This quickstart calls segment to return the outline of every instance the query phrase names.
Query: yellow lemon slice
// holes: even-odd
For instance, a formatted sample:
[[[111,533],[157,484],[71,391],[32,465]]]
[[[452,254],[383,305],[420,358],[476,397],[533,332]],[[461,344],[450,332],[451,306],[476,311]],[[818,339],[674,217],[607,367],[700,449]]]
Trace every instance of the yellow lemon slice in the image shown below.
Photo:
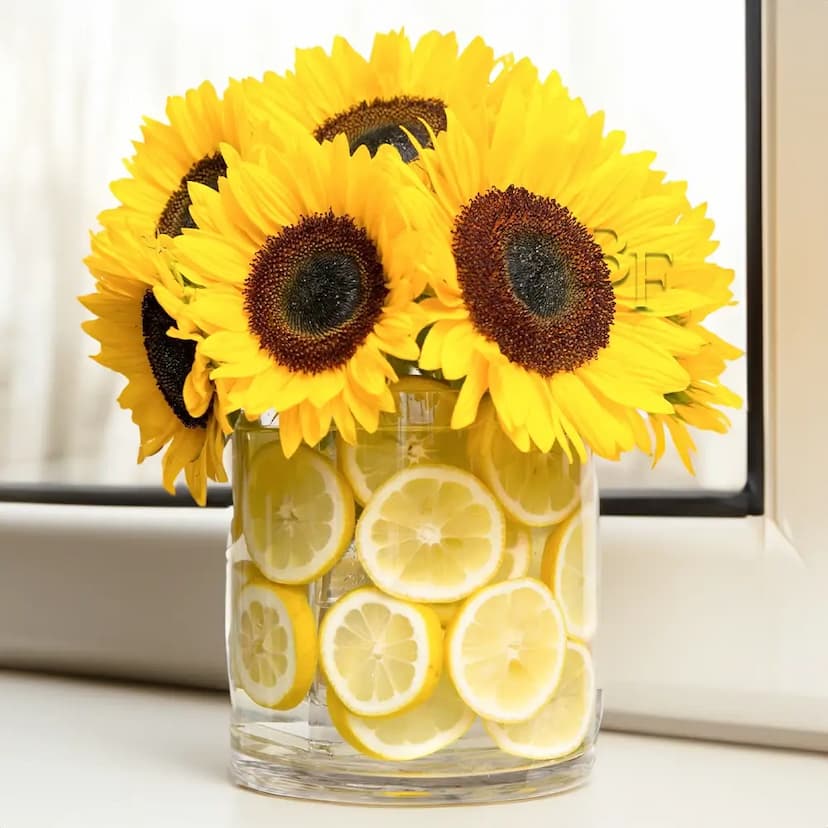
[[[317,643],[314,617],[303,591],[296,588],[277,585],[261,579],[254,579],[241,588],[236,603],[233,632],[236,637],[234,665],[239,684],[255,703],[265,707],[285,710],[296,706],[306,695],[313,681],[317,666]]]
[[[304,584],[316,579],[330,570],[348,547],[354,528],[354,501],[347,483],[328,460],[307,446],[301,446],[291,458],[286,458],[279,443],[274,442],[264,445],[252,458],[242,506],[244,514],[244,533],[249,554],[263,574],[271,580],[286,584]]]
[[[463,736],[474,722],[475,715],[460,699],[449,677],[444,674],[429,698],[405,712],[383,717],[363,717],[352,714],[330,690],[327,697],[329,713],[334,724],[345,740],[359,751],[379,759],[397,761],[413,760],[433,753],[448,746]]]
[[[492,494],[470,473],[453,467],[421,464],[399,472],[379,487],[361,515],[355,534],[357,552],[365,570],[374,583],[387,593],[411,600],[432,603],[451,602],[463,598],[492,579],[500,566],[504,550],[505,521],[501,510]]]
[[[566,642],[563,617],[554,597],[548,588],[535,579],[523,578],[494,584],[480,590],[468,599],[449,627],[446,642],[449,672],[462,700],[483,718],[499,722],[521,722],[534,715],[554,694],[562,672]]]
[[[431,694],[440,676],[443,656],[442,635],[439,619],[430,608],[407,603],[388,596],[373,588],[362,588],[349,593],[332,606],[324,616],[319,634],[321,664],[329,685],[349,710],[361,716],[386,716],[413,707]]]
[[[571,462],[557,443],[548,453],[533,449],[527,452],[520,451],[502,430],[493,415],[484,413],[478,442],[479,448],[473,462],[474,468],[501,503],[508,516],[519,523],[532,527],[550,526],[564,520],[578,504],[581,469],[577,457]]]
[[[450,429],[453,406],[457,395],[441,382],[423,377],[405,377],[392,387],[391,391],[402,395],[398,400],[399,411],[392,415],[381,415],[378,429],[374,433],[358,430],[356,446],[337,438],[337,460],[359,503],[364,506],[378,487],[401,469],[424,463],[434,463],[465,466],[466,462],[465,434]]]
[[[587,642],[591,640],[596,631],[598,610],[598,572],[596,530],[594,522],[585,521],[579,511],[551,535],[547,541],[541,568],[541,578],[553,591],[562,609],[569,635]]]
[[[500,749],[510,754],[530,759],[540,760],[562,758],[574,752],[585,740],[593,724],[595,696],[595,677],[590,653],[583,645],[570,641],[567,646],[562,677],[554,696],[533,717],[522,723],[510,724],[484,722],[485,727]]]
[[[228,602],[231,606],[236,607],[239,595],[243,587],[256,580],[268,583],[251,560],[247,559],[241,559],[230,565],[227,585],[229,593]],[[239,647],[239,639],[237,622],[235,614],[231,616],[228,637],[228,661],[230,680],[234,687],[241,687],[240,672],[238,667]],[[232,546],[228,553],[234,551]],[[235,551],[239,551],[237,546]]]
[[[524,577],[529,573],[532,552],[529,532],[507,521],[505,540],[504,555],[500,567],[491,582],[497,582]]]

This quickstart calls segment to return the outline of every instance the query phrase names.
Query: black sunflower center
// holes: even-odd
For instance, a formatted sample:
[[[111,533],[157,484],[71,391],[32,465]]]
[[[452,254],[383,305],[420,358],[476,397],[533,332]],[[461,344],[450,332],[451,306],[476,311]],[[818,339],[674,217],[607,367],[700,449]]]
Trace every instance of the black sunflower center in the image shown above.
[[[508,187],[505,191],[494,188],[471,199],[454,221],[453,248],[459,280],[473,325],[488,339],[495,342],[510,360],[544,376],[574,369],[593,359],[608,343],[615,305],[609,270],[591,233],[564,207],[551,198],[536,195],[521,187]]]
[[[182,228],[194,228],[195,224],[190,214],[191,201],[188,190],[188,182],[195,182],[203,184],[213,189],[218,189],[218,179],[226,175],[226,165],[220,153],[215,153],[196,162],[182,178],[178,189],[171,194],[163,210],[156,226],[156,233],[174,237],[181,234]]]
[[[568,295],[567,286],[569,274],[566,260],[551,238],[535,232],[518,233],[507,243],[505,251],[506,272],[511,280],[515,295],[540,317],[551,317],[563,310]]]
[[[316,373],[342,365],[353,356],[381,316],[387,294],[385,275],[376,246],[363,229],[347,216],[335,216],[329,212],[303,217],[297,224],[286,227],[276,236],[269,236],[254,258],[244,289],[245,305],[250,330],[258,336],[262,347],[279,363],[294,371]]]
[[[418,151],[405,131],[412,134],[420,146],[430,146],[430,139],[425,123],[436,133],[445,130],[447,125],[445,105],[440,99],[397,96],[389,99],[376,99],[370,102],[363,101],[349,109],[330,118],[317,128],[314,134],[318,141],[332,140],[336,135],[343,133],[347,136],[352,154],[361,146],[366,146],[373,157],[382,144],[389,144],[395,147],[404,161],[408,163],[417,157]]]
[[[358,262],[351,255],[338,251],[330,251],[311,255],[298,266],[295,278],[285,289],[285,311],[288,323],[294,330],[313,335],[322,336],[348,322],[358,308],[362,292]]]
[[[167,331],[175,325],[175,321],[161,306],[154,297],[152,290],[147,290],[143,297],[141,309],[142,333],[145,350],[156,385],[173,413],[186,428],[204,428],[207,424],[207,414],[195,418],[189,414],[183,399],[183,389],[185,381],[192,368],[195,357],[196,343],[192,341],[175,339],[168,336]]]

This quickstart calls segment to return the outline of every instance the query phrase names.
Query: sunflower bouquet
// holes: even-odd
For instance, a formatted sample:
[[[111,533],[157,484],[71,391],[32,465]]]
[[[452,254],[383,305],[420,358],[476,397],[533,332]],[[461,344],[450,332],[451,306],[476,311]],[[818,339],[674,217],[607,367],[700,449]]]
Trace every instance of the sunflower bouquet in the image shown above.
[[[584,744],[596,716],[589,644],[594,627],[594,503],[586,473],[592,453],[612,460],[635,447],[659,460],[668,436],[691,471],[692,428],[724,432],[730,424],[720,407],[741,405],[719,378],[739,352],[704,326],[709,313],[731,302],[732,272],[707,260],[717,246],[705,207],[688,202],[685,187],[654,167],[654,153],[624,151],[624,133],[605,130],[602,113],[591,114],[554,73],[542,79],[530,61],[498,56],[479,38],[460,51],[455,36],[429,33],[413,45],[403,32],[378,35],[367,59],[338,37],[330,50],[298,50],[293,71],[231,82],[220,98],[209,82],[167,102],[167,122],[146,119],[126,178],[112,184],[119,205],[102,213],[87,262],[96,290],[81,300],[96,317],[83,326],[102,345],[96,361],[127,376],[119,401],[140,428],[138,461],[163,450],[163,482],[171,492],[182,471],[195,501],[204,505],[208,480],[224,481],[223,443],[235,431],[230,667],[234,689],[259,711],[299,710],[314,694],[321,662],[329,716],[342,738],[370,757],[402,762],[448,748],[480,717],[503,755],[555,762]],[[469,655],[487,642],[495,646],[483,670]],[[531,652],[536,662],[518,675],[513,665]]]

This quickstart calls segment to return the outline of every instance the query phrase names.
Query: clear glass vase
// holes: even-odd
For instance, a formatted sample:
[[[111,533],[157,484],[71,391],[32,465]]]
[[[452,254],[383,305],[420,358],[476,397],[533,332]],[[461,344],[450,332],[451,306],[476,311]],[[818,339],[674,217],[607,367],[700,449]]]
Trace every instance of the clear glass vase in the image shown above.
[[[239,784],[272,794],[364,804],[478,802],[531,798],[557,792],[582,784],[589,776],[600,719],[600,701],[591,654],[598,602],[597,492],[592,461],[569,460],[562,450],[520,452],[504,434],[486,399],[473,426],[459,431],[449,427],[457,392],[432,380],[411,378],[396,391],[397,413],[383,415],[376,433],[358,432],[355,446],[331,432],[313,449],[303,446],[288,459],[281,448],[279,426],[241,420],[233,437],[234,514],[227,560],[227,646],[232,705],[232,775]]]

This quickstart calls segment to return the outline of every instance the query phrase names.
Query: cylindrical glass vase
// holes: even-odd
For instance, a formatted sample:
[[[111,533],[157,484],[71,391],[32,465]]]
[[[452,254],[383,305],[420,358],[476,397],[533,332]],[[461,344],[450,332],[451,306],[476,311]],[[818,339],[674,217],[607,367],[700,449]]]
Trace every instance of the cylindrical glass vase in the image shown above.
[[[397,413],[382,415],[377,432],[357,431],[355,446],[331,432],[313,449],[303,445],[287,459],[277,424],[251,423],[242,418],[234,435],[234,514],[227,574],[227,646],[232,705],[232,774],[238,783],[267,793],[365,804],[475,802],[528,798],[559,792],[585,782],[591,768],[600,717],[600,701],[591,654],[598,605],[597,494],[593,466],[561,450],[521,452],[502,431],[490,402],[484,399],[474,425],[459,431],[449,427],[457,392],[432,380],[410,377],[395,390]]]

